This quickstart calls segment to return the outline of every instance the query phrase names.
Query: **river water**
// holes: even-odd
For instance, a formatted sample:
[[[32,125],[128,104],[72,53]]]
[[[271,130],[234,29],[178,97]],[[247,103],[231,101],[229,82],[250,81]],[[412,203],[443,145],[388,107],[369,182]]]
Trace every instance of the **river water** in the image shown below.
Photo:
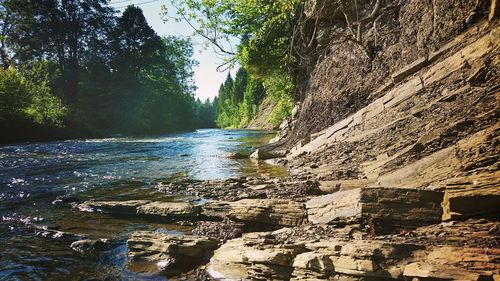
[[[76,200],[120,200],[135,199],[182,200],[158,192],[157,188],[162,182],[181,177],[203,180],[265,174],[278,177],[284,173],[282,169],[262,163],[255,163],[245,159],[232,159],[229,155],[236,152],[247,153],[254,147],[267,141],[271,135],[258,131],[205,129],[194,132],[151,137],[139,137],[60,141],[43,143],[29,143],[0,146],[0,280],[166,280],[163,275],[134,272],[128,268],[125,241],[134,230],[149,230],[173,233],[189,232],[189,227],[163,223],[154,223],[137,219],[116,218],[105,214],[81,212],[68,204],[60,204],[60,198],[68,198]],[[71,242],[55,232],[45,230],[54,230],[90,238],[104,238],[116,241],[110,249],[95,256],[84,256],[73,251],[69,246]]]

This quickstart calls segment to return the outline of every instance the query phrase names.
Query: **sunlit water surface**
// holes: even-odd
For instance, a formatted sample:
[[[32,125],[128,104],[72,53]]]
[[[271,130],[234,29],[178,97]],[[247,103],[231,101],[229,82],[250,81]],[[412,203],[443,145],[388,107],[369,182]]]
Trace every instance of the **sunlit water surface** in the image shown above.
[[[83,200],[91,199],[106,200],[148,199],[161,200],[184,200],[160,193],[156,188],[161,182],[180,177],[203,180],[255,175],[282,176],[284,169],[243,159],[233,159],[228,155],[238,152],[248,153],[252,148],[268,140],[272,136],[259,131],[206,129],[194,132],[152,137],[115,138],[88,140],[74,140],[43,143],[31,143],[0,146],[0,280],[166,280],[161,274],[140,273],[128,269],[125,240],[134,230],[148,230],[175,233],[189,232],[190,228],[172,224],[150,222],[139,219],[119,218],[97,213],[80,212],[67,204],[57,204],[56,199],[62,196]],[[36,234],[45,229],[56,230],[91,238],[107,238],[117,242],[111,249],[94,256],[84,256],[76,253],[68,246],[74,239],[46,237]]]

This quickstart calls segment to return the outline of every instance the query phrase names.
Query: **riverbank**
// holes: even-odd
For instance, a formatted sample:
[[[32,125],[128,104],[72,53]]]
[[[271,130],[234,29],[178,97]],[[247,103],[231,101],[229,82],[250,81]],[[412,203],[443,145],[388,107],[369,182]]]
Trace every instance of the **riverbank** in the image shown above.
[[[277,166],[255,159],[248,159],[240,152],[268,141],[273,136],[254,131],[207,130],[196,133],[172,135],[156,138],[133,138],[90,140],[86,142],[73,141],[3,147],[1,152],[5,186],[1,191],[0,245],[4,250],[0,258],[0,276],[7,279],[19,276],[50,279],[62,278],[69,275],[95,279],[172,280],[219,280],[224,279],[291,280],[397,280],[413,278],[419,280],[495,280],[500,270],[495,262],[500,256],[500,231],[497,212],[487,204],[471,204],[478,196],[469,197],[470,201],[459,201],[446,195],[446,186],[406,189],[357,183],[350,181],[334,181],[321,175],[322,168],[308,157],[268,160]],[[495,177],[477,179],[477,188],[495,184]]]
[[[55,280],[76,276],[81,279],[127,278],[137,280],[152,278],[164,278],[160,275],[152,275],[136,273],[127,269],[126,241],[134,231],[159,231],[165,233],[189,233],[193,227],[170,221],[157,221],[139,217],[122,217],[96,212],[83,212],[73,207],[74,203],[90,200],[110,201],[114,200],[191,201],[187,196],[170,195],[159,190],[165,182],[184,180],[198,182],[223,178],[258,175],[281,176],[287,173],[283,168],[250,161],[247,157],[253,147],[266,141],[273,136],[260,131],[216,129],[151,137],[129,137],[98,139],[56,141],[37,143],[0,145],[0,250],[0,280],[9,280],[21,278]],[[104,240],[113,242],[95,255],[87,256],[71,249],[70,244],[80,239]]]
[[[464,213],[462,218],[445,219],[442,206],[447,206],[443,191],[375,187],[367,188],[343,188],[332,193],[325,192],[324,184],[307,173],[278,179],[245,177],[214,181],[192,181],[180,180],[162,183],[158,190],[167,195],[183,195],[191,199],[178,202],[159,200],[129,200],[72,202],[72,207],[84,212],[100,212],[120,217],[145,218],[151,221],[167,221],[187,227],[183,233],[163,233],[156,231],[137,231],[128,236],[126,244],[129,269],[140,273],[165,275],[171,280],[330,280],[396,280],[412,278],[419,280],[493,280],[499,276],[500,268],[496,262],[500,256],[500,225],[494,215],[471,219]],[[91,254],[104,249],[112,241],[76,239],[71,248]]]

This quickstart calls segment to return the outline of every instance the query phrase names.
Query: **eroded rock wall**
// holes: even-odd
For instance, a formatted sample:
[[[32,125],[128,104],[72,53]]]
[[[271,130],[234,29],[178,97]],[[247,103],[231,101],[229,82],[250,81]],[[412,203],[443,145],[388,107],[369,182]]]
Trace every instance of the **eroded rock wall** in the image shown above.
[[[324,190],[337,191],[356,187],[375,186],[440,189],[447,191],[446,204],[467,210],[457,216],[482,212],[485,210],[469,210],[465,198],[482,199],[484,209],[498,211],[489,201],[498,202],[499,197],[500,124],[498,120],[500,113],[500,28],[496,1],[385,1],[379,15],[371,25],[364,27],[363,47],[358,43],[336,37],[342,26],[341,16],[335,17],[335,4],[306,0],[306,13],[310,20],[315,19],[323,29],[314,31],[315,36],[328,36],[328,45],[318,43],[325,38],[315,38],[318,57],[302,65],[309,71],[304,83],[300,108],[291,123],[293,129],[280,143],[288,148],[287,162],[295,175],[312,175],[320,180]],[[359,5],[368,11],[373,2]],[[451,217],[458,215],[450,213],[444,216]]]
[[[328,127],[354,113],[377,98],[372,94],[383,85],[392,81],[391,74],[439,49],[472,26],[487,19],[490,6],[490,0],[437,0],[383,1],[378,17],[362,28],[362,45],[354,42],[337,2],[343,1],[323,0],[307,0],[305,4],[305,19],[302,23],[302,32],[306,34],[303,39],[299,65],[303,74],[299,79],[299,90],[298,97],[302,104],[292,139],[292,142]],[[375,1],[357,1],[360,17],[371,12]]]

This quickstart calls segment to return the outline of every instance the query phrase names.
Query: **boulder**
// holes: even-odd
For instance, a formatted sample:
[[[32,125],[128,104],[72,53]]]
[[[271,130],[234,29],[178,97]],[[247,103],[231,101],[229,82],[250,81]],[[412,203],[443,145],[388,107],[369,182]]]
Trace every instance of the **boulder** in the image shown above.
[[[333,223],[337,222],[350,223],[364,221],[370,221],[376,229],[377,232],[383,232],[392,231],[394,227],[398,229],[411,228],[415,228],[419,226],[435,223],[441,221],[442,211],[440,205],[444,194],[440,192],[425,190],[389,188],[374,187],[372,188],[359,188],[316,197],[306,202],[306,206],[308,214],[308,220],[316,224],[321,223]]]
[[[301,224],[306,221],[306,211],[303,203],[296,202],[284,199],[245,199],[233,202],[214,202],[208,203],[202,207],[202,214],[208,217],[222,218],[226,217],[232,220],[245,223],[246,224],[261,224],[277,226],[293,226]]]
[[[127,252],[131,263],[129,267],[133,270],[136,268],[145,268],[143,264],[150,264],[155,266],[158,271],[164,271],[170,275],[175,275],[192,269],[197,265],[209,259],[214,249],[218,248],[218,240],[210,238],[184,235],[175,235],[146,231],[138,231],[133,234],[127,242]]]
[[[304,247],[300,244],[292,245],[280,245],[274,240],[272,235],[265,233],[251,233],[239,238],[230,240],[216,250],[207,267],[208,274],[213,278],[219,280],[245,280],[249,279],[254,280],[286,280],[290,278],[292,270],[293,260],[296,255],[305,251]]]

